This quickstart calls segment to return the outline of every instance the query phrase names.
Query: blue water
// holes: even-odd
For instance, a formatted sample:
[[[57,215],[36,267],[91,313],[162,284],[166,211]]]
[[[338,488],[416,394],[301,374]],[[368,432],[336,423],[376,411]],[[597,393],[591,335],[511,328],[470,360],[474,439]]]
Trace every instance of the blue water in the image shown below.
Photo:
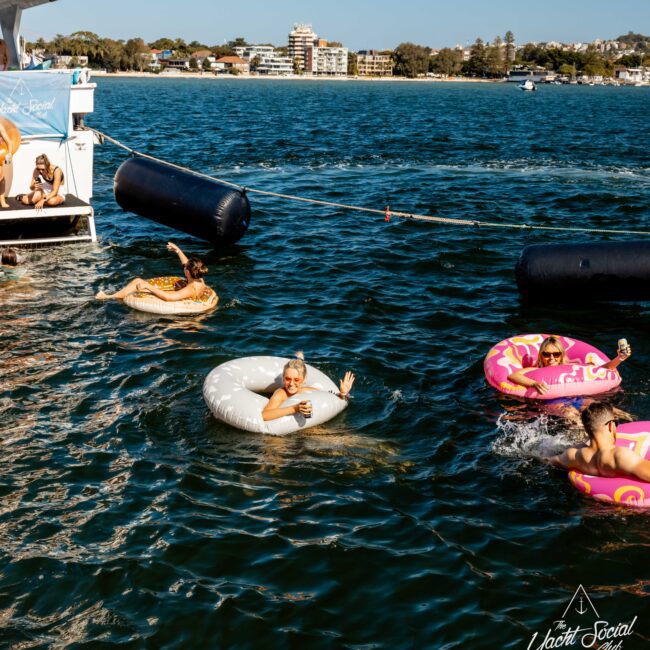
[[[494,343],[517,332],[553,331],[587,340],[612,355],[618,337],[629,339],[634,356],[622,366],[623,390],[612,399],[639,419],[650,419],[648,305],[632,303],[559,308],[521,306],[512,274],[518,254],[526,243],[619,240],[629,237],[469,228],[399,220],[255,196],[251,229],[237,246],[217,254],[206,244],[119,210],[112,197],[112,178],[125,153],[109,144],[96,148],[94,197],[100,245],[43,249],[30,253],[29,281],[0,286],[2,474],[0,481],[0,638],[4,647],[255,648],[521,648],[559,618],[579,584],[583,584],[603,618],[615,623],[639,616],[634,635],[625,639],[624,648],[648,647],[649,515],[599,505],[575,492],[562,473],[530,457],[574,438],[562,423],[499,398],[483,379],[482,358]],[[650,91],[644,88],[546,87],[531,95],[506,85],[398,83],[99,79],[91,125],[144,152],[247,186],[382,209],[388,200],[395,210],[508,223],[650,230]],[[284,355],[302,348],[309,362],[336,378],[351,368],[358,376],[350,408],[322,427],[282,439],[243,433],[213,420],[201,397],[202,380],[213,367],[233,357],[261,354]],[[221,306],[208,316],[173,319],[143,314],[92,300],[97,289],[113,290],[136,275],[151,277],[178,271],[178,263],[164,248],[169,239],[206,260]]]

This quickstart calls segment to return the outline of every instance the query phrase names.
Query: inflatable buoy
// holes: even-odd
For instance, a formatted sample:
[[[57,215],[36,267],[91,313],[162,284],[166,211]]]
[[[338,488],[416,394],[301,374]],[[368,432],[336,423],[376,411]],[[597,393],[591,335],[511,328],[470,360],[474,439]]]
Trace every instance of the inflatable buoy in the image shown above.
[[[549,335],[541,334],[525,334],[503,340],[490,350],[484,360],[484,370],[487,382],[502,393],[516,396],[548,400],[557,398],[597,394],[606,392],[618,386],[622,379],[617,371],[599,367],[608,362],[609,358],[596,348],[584,342],[566,337],[556,336],[565,349],[567,357],[571,364],[538,368],[530,371],[526,376],[538,382],[545,382],[550,389],[542,395],[533,388],[521,386],[508,380],[509,375],[518,370],[535,367],[541,342]]]
[[[283,368],[289,359],[270,356],[259,356],[235,359],[220,365],[211,371],[204,382],[203,391],[204,398],[213,415],[218,419],[242,430],[274,435],[284,435],[321,424],[331,419],[346,408],[348,402],[338,396],[339,388],[325,374],[310,365],[306,365],[307,370],[305,385],[318,389],[313,391],[305,391],[291,397],[283,403],[282,407],[293,405],[304,400],[310,400],[312,404],[312,417],[307,419],[300,413],[267,421],[262,419],[262,411],[269,399],[258,393],[269,395],[282,386]]]
[[[569,479],[573,486],[581,492],[599,501],[636,507],[650,507],[650,483],[622,477],[608,478],[583,474],[571,469],[568,473]],[[623,447],[628,447],[633,450],[643,458],[650,459],[650,422],[644,421],[620,424],[617,428],[616,437],[616,446]]]
[[[250,220],[250,204],[244,192],[190,172],[178,169],[169,165],[140,157],[127,159],[117,170],[114,181],[114,192],[117,203],[124,209],[199,238],[218,246],[228,245],[237,241],[246,233]]]
[[[523,298],[529,300],[539,298],[548,304],[550,298],[556,302],[569,301],[573,304],[582,301],[627,300],[650,300],[650,241],[645,240],[618,242],[604,242],[584,244],[556,244],[532,245],[524,248],[517,263],[515,271],[518,288]]]
[[[129,295],[122,300],[129,307],[140,311],[158,314],[200,314],[214,309],[218,302],[218,296],[211,288],[207,287],[198,299],[187,299],[175,301],[166,301],[146,292],[137,292]],[[184,287],[188,283],[185,279],[173,276],[166,276],[151,279],[147,281],[157,288],[164,291],[173,291]]]
[[[6,142],[0,137],[0,164],[3,164],[8,153],[11,153],[12,157],[16,153],[19,148],[21,141],[21,136],[19,130],[12,121],[4,117],[0,117],[0,123],[4,128],[9,138],[9,142]]]

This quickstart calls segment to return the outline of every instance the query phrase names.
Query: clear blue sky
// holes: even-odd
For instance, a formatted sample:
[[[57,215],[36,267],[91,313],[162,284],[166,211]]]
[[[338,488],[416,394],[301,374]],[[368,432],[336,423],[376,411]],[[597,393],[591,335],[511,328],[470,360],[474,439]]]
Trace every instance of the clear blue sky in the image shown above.
[[[478,37],[488,41],[510,29],[519,43],[534,41],[588,42],[598,38],[612,38],[629,31],[650,34],[650,0],[628,0],[618,3],[607,0],[549,0],[541,2],[486,0],[329,0],[316,2],[283,0],[122,0],[59,0],[24,11],[21,31],[28,41],[41,36],[48,40],[58,33],[66,35],[82,30],[94,32],[101,36],[117,39],[141,37],[149,43],[163,36],[214,45],[242,36],[252,43],[286,44],[288,33],[295,22],[310,23],[320,37],[341,42],[351,49],[391,49],[405,40],[432,47],[442,47],[470,43]]]

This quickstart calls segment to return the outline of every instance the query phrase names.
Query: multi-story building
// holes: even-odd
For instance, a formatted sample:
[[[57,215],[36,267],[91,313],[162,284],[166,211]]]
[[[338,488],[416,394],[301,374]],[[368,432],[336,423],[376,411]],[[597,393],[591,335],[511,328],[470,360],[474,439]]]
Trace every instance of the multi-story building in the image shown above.
[[[280,56],[272,46],[258,45],[250,45],[252,46],[236,47],[235,50],[236,54],[245,61],[260,75],[287,75],[293,73],[293,63],[291,58]]]
[[[362,50],[357,53],[357,67],[359,76],[392,76],[393,72],[393,63],[390,55],[380,54],[375,50]]]
[[[313,47],[318,41],[318,37],[313,31],[311,25],[295,24],[293,30],[289,33],[288,42],[288,50],[289,58],[293,61],[298,61],[299,65],[303,71],[308,71],[308,49]]]
[[[324,47],[312,46],[307,49],[307,60],[306,71],[314,75],[323,76],[343,76],[347,75],[348,65],[348,48],[340,47]]]

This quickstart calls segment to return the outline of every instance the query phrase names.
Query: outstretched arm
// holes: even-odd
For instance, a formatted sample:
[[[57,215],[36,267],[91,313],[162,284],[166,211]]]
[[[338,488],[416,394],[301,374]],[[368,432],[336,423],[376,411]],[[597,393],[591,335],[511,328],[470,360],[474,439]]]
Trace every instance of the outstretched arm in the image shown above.
[[[615,358],[599,367],[607,369],[612,370],[616,369],[621,362],[625,360],[631,356],[631,348],[629,345],[626,350],[619,350]]]
[[[173,252],[177,253],[180,261],[183,266],[187,263],[188,259],[182,251],[177,245],[172,242],[168,242],[167,249]]]
[[[346,371],[344,378],[340,380],[340,390],[339,394],[342,399],[347,399],[355,380],[355,375],[350,371]]]
[[[549,389],[547,384],[543,382],[539,382],[527,376],[527,370],[519,370],[508,375],[508,380],[516,384],[529,388],[534,388],[539,394],[545,394]]]

